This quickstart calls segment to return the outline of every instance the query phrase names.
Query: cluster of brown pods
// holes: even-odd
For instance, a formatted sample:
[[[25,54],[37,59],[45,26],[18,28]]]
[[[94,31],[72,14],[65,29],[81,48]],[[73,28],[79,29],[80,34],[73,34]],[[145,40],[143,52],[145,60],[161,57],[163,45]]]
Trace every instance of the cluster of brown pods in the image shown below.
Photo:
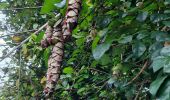
[[[41,42],[41,46],[43,47],[47,47],[51,45],[53,46],[52,49],[51,54],[48,61],[48,67],[46,79],[47,79],[46,84],[44,91],[45,97],[48,98],[53,94],[55,87],[55,86],[59,79],[61,68],[62,63],[63,59],[64,51],[64,42],[65,42],[70,38],[72,30],[76,27],[78,21],[78,17],[81,7],[81,0],[69,0],[68,2],[68,6],[66,14],[64,19],[58,19],[56,23],[55,23],[53,27],[48,25],[47,25],[44,39]]]

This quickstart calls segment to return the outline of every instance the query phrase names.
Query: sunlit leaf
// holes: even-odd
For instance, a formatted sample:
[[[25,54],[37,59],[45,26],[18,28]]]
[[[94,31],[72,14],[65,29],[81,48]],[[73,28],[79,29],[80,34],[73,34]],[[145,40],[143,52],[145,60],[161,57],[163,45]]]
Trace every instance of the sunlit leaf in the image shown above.
[[[150,93],[154,96],[156,96],[157,93],[160,87],[163,83],[164,81],[167,77],[168,76],[160,76],[162,77],[158,77],[155,81],[152,82],[149,89]]]

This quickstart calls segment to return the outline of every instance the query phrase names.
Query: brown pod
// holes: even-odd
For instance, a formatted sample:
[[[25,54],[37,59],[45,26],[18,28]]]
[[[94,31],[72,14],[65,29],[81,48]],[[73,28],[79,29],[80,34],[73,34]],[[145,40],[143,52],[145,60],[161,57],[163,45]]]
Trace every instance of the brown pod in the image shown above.
[[[81,0],[69,0],[68,2],[68,6],[64,21],[63,22],[62,30],[64,39],[65,41],[69,40],[69,39],[71,35],[71,33],[76,26],[77,26],[78,18],[79,13],[81,8]]]
[[[51,53],[52,53],[49,58],[48,62],[48,66],[47,77],[46,76],[47,80],[46,85],[44,91],[46,99],[47,98],[51,98],[49,97],[53,94],[55,87],[55,86],[59,79],[60,74],[60,70],[62,63],[64,51],[63,53],[64,44],[63,41],[63,37],[61,29],[61,24],[60,24],[56,26],[55,25],[53,32],[52,38],[52,42],[54,42],[55,43],[52,49]],[[55,39],[58,41],[53,41],[53,39]]]

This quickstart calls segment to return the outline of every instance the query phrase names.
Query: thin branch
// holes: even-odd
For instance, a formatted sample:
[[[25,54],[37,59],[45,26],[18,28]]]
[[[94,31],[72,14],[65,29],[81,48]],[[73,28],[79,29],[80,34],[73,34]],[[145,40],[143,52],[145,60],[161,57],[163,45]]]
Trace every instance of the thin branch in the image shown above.
[[[30,30],[21,32],[9,32],[14,34],[11,34],[1,35],[0,38],[8,36],[13,35],[24,33],[36,31],[38,30],[32,29],[34,30]]]
[[[17,46],[13,48],[10,52],[3,57],[2,58],[0,61],[0,62],[4,60],[6,58],[12,54],[10,53],[12,53],[21,46],[28,41],[31,37],[30,35],[28,38],[23,41]],[[46,27],[48,23],[45,23],[44,25],[39,28],[35,33],[34,31],[34,34],[38,34],[42,29]]]
[[[36,7],[29,7],[17,8],[4,9],[1,9],[0,11],[9,11],[18,10],[31,9],[38,9],[42,7],[43,6],[38,6]]]
[[[146,61],[139,73],[131,80],[128,82],[126,86],[130,84],[136,80],[142,73],[144,71],[148,64],[148,61]]]

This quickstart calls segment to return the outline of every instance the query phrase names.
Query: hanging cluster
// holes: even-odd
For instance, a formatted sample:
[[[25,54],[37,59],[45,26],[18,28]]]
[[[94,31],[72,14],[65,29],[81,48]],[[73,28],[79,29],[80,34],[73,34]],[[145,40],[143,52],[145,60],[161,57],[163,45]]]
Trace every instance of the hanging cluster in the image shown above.
[[[72,30],[75,28],[78,22],[78,17],[81,7],[81,0],[69,0],[68,2],[68,6],[64,21],[63,22],[63,27],[62,28],[64,40],[68,40],[70,38]]]
[[[44,91],[46,97],[50,97],[53,93],[55,86],[55,85],[59,79],[61,66],[62,64],[63,57],[64,51],[64,42],[68,40],[71,35],[72,30],[76,27],[78,19],[78,15],[80,11],[81,4],[81,0],[69,0],[68,2],[68,6],[67,11],[65,17],[65,19],[63,20],[59,17],[57,15],[56,19],[57,19],[55,24],[53,26],[47,25],[46,29],[45,36],[41,42],[41,46],[43,47],[47,47],[51,45],[53,46],[51,54],[48,61],[48,67],[46,79],[47,79],[46,84]]]
[[[59,19],[55,24],[53,27],[52,29],[52,27],[48,25],[45,34],[46,32],[45,37],[41,42],[42,47],[48,47],[49,45],[53,45],[51,54],[48,61],[48,67],[46,79],[47,79],[46,84],[44,91],[46,97],[48,97],[53,93],[55,85],[57,82],[59,78],[60,72],[60,68],[62,63],[63,55],[63,47],[64,49],[63,37],[61,23],[61,19]]]

